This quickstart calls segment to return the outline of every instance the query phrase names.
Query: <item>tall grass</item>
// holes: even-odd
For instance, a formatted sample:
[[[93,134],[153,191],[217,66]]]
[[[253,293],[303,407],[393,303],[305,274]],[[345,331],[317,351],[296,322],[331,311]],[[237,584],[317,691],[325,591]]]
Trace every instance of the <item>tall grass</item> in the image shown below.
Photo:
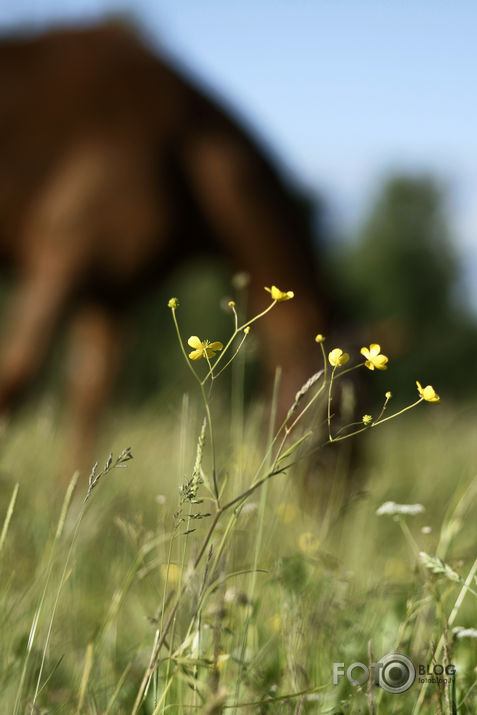
[[[360,465],[366,476],[351,482],[346,500],[329,497],[326,508],[300,489],[310,465],[301,453],[312,449],[315,426],[310,400],[331,394],[330,381],[348,368],[330,365],[323,350],[323,371],[300,391],[281,429],[274,428],[274,404],[245,413],[240,395],[244,371],[235,368],[232,414],[210,390],[210,378],[161,413],[112,414],[105,441],[115,454],[84,483],[73,478],[64,498],[58,497],[59,441],[52,410],[41,408],[10,427],[3,444],[1,492],[4,520],[0,536],[2,643],[0,660],[1,712],[155,713],[218,712],[369,712],[397,713],[474,712],[477,704],[475,608],[475,496],[477,489],[473,443],[477,416],[430,405],[376,429],[359,421],[338,432],[325,417],[324,442],[359,432],[367,454]],[[395,695],[370,683],[356,686],[343,677],[333,685],[333,663],[370,663],[395,650],[432,670],[439,664],[456,664],[457,674],[440,683],[415,683],[408,691]],[[207,357],[194,366],[199,383],[226,364]],[[229,358],[245,335],[237,317]],[[272,413],[268,435],[264,437],[264,414]],[[384,502],[395,502],[380,514],[375,513]],[[389,410],[371,424],[386,420]],[[421,504],[424,509],[401,506]]]

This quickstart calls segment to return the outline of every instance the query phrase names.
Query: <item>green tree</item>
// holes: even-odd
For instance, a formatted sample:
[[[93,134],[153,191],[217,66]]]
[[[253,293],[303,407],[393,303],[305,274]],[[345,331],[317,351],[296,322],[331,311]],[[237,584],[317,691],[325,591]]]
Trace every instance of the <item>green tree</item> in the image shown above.
[[[477,390],[477,381],[473,367],[477,338],[475,322],[457,298],[460,272],[446,215],[445,198],[438,183],[429,177],[394,176],[387,181],[365,221],[356,241],[339,261],[344,304],[351,308],[354,322],[368,327],[362,333],[382,343],[383,348],[390,350],[394,365],[392,373],[386,374],[385,381],[401,388],[417,379],[427,382],[435,382],[437,388],[449,389],[453,393]],[[377,382],[381,388],[382,379]]]

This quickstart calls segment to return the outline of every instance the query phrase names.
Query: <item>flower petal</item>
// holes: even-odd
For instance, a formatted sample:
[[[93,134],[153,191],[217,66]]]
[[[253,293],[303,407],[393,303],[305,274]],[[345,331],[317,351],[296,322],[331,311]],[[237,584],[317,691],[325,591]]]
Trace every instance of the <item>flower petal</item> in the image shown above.
[[[440,398],[439,397],[436,393],[434,389],[431,385],[429,385],[424,388],[422,395],[424,399],[425,400],[429,402],[436,403],[440,402]]]
[[[220,341],[217,341],[213,342],[208,345],[208,349],[212,350],[213,351],[219,351],[223,349],[223,345]]]
[[[329,361],[331,365],[335,367],[339,365],[339,361],[341,356],[343,352],[341,348],[336,348],[332,350],[331,350],[328,356]]]
[[[362,347],[360,351],[361,354],[368,359],[369,359],[370,355],[369,349],[365,347]]]
[[[276,286],[272,284],[271,288],[265,287],[265,290],[271,294],[272,299],[278,302],[281,302],[292,299],[294,296],[294,291],[287,291],[285,292],[281,290]]]
[[[433,403],[440,403],[440,398],[431,385],[428,385],[425,387],[423,389],[419,381],[416,381],[416,383],[420,397],[426,401]]]
[[[380,370],[384,370],[388,368],[387,367],[388,357],[382,354],[380,354],[373,358],[373,361],[376,368]]]
[[[197,360],[201,358],[204,353],[204,350],[202,349],[198,349],[189,353],[189,358],[193,360]]]
[[[381,349],[380,345],[378,344],[371,344],[369,349],[370,353],[372,356],[376,356],[380,353]]]
[[[204,346],[200,340],[197,336],[191,336],[188,340],[188,345],[196,349],[200,349]]]
[[[334,367],[338,367],[344,365],[349,359],[349,353],[343,353],[343,350],[339,348],[336,348],[329,352],[328,358],[330,363]]]

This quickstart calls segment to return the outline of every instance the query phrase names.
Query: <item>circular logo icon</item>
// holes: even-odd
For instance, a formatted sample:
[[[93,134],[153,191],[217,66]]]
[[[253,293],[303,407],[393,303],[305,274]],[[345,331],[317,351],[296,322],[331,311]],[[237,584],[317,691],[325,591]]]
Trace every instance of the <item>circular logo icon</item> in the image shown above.
[[[414,683],[416,676],[416,669],[411,659],[404,655],[397,653],[388,653],[377,662],[380,666],[378,673],[378,684],[384,690],[390,693],[402,693],[407,691]]]

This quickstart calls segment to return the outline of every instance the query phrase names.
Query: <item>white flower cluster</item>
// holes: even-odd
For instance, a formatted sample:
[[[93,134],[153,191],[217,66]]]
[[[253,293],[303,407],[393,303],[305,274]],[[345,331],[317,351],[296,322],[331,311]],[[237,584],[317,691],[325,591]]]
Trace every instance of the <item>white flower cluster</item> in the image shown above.
[[[380,516],[383,515],[405,515],[414,516],[424,512],[425,510],[424,506],[420,504],[399,504],[392,501],[388,501],[384,503],[377,509],[376,514]]]
[[[454,628],[453,627],[453,631],[459,639],[467,637],[477,639],[477,628],[465,628],[458,626]]]

